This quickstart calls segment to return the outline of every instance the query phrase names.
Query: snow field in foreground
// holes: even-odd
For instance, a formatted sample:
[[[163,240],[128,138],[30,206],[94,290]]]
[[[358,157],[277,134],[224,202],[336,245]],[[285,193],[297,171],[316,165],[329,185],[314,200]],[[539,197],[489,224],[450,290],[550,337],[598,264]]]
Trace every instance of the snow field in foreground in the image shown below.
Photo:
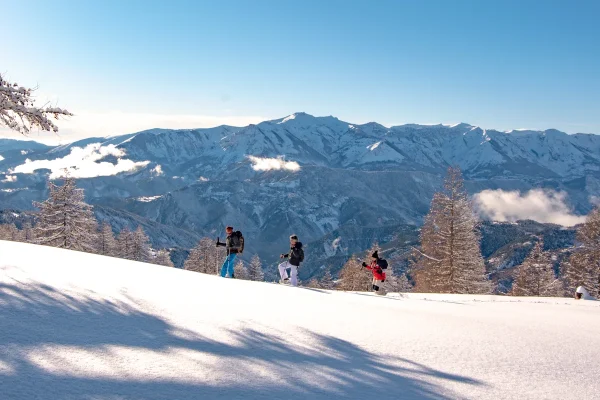
[[[308,399],[333,398],[426,399],[595,399],[600,393],[600,302],[569,299],[420,294],[377,296],[371,294],[336,292],[227,279],[159,266],[20,243],[0,242],[0,399],[167,399],[178,400],[220,398]]]

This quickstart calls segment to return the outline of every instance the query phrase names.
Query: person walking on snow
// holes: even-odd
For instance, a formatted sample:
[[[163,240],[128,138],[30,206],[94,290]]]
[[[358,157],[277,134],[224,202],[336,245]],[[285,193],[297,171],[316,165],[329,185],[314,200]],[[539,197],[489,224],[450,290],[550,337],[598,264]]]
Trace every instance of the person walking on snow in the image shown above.
[[[240,231],[234,232],[233,227],[229,226],[226,229],[226,239],[225,243],[220,242],[219,238],[217,238],[216,246],[219,247],[219,246],[226,247],[227,255],[223,263],[221,270],[221,277],[225,277],[228,273],[230,278],[234,278],[234,264],[237,254],[241,254],[243,252],[244,244],[244,240],[242,235]]]
[[[594,300],[594,299],[587,290],[583,286],[579,286],[578,288],[577,286],[575,298],[579,300],[579,299],[588,300]]]
[[[300,264],[304,259],[304,252],[302,248],[302,243],[298,241],[298,238],[295,234],[290,237],[290,252],[286,254],[282,254],[280,258],[288,259],[280,264],[279,265],[279,270],[281,278],[281,283],[286,283],[290,280],[286,269],[290,269],[291,275],[291,286],[297,286],[298,280],[297,281],[298,268]]]
[[[385,282],[386,275],[381,266],[380,265],[384,260],[379,258],[377,250],[371,255],[372,261],[369,265],[364,262],[362,264],[363,267],[372,271],[373,277],[372,287],[375,292],[378,292],[382,283]]]

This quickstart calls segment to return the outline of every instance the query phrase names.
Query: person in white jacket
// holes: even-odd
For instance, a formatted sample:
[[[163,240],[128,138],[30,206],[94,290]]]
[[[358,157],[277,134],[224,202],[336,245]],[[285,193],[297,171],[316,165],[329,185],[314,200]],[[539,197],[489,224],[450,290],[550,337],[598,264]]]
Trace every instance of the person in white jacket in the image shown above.
[[[298,282],[297,276],[300,263],[304,261],[304,252],[302,248],[302,244],[296,235],[292,235],[290,238],[290,251],[285,254],[281,254],[280,258],[287,260],[278,265],[281,278],[280,283],[289,283],[289,278],[287,269],[290,269],[292,286],[297,286]]]
[[[578,299],[591,300],[595,300],[583,286],[579,286],[576,290],[575,298]]]

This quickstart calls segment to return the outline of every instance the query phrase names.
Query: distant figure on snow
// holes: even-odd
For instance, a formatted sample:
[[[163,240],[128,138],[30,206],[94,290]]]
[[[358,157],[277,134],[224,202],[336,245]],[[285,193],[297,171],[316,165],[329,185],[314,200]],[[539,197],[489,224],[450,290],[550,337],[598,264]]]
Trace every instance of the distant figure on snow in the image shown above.
[[[227,234],[225,243],[220,242],[220,238],[217,238],[216,246],[218,247],[221,246],[226,247],[227,255],[223,263],[221,270],[221,276],[225,278],[228,273],[230,278],[234,278],[234,264],[237,254],[242,254],[244,247],[244,239],[242,233],[239,231],[234,232],[233,227],[229,226],[226,229],[226,234]]]
[[[371,256],[372,261],[369,265],[364,262],[362,264],[363,267],[372,271],[373,277],[372,287],[375,292],[379,292],[380,286],[385,281],[386,275],[383,269],[387,269],[388,264],[386,260],[379,258],[377,250]]]
[[[297,278],[298,272],[298,268],[300,264],[304,259],[304,252],[302,248],[302,243],[298,241],[298,237],[295,235],[290,236],[290,237],[290,252],[286,254],[281,254],[280,258],[288,259],[280,264],[279,265],[279,270],[281,278],[280,283],[287,283],[289,280],[287,269],[290,269],[291,275],[291,285],[296,287],[298,282]]]
[[[595,300],[583,286],[579,286],[576,290],[575,298],[578,299],[591,300]]]

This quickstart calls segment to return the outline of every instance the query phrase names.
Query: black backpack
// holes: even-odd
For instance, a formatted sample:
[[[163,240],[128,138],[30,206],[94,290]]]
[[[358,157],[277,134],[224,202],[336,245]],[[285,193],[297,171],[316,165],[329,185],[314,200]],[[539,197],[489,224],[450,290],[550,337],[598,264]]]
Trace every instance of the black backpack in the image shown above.
[[[379,259],[377,260],[377,264],[382,270],[386,270],[388,268],[388,264],[387,260],[383,259]]]
[[[302,262],[304,261],[304,252],[302,248],[302,244],[301,242],[297,242],[296,246],[299,258],[299,261]]]
[[[241,232],[242,231],[235,231],[231,236],[231,242],[232,248],[233,248],[237,249],[238,253],[242,255],[244,248],[244,238]]]

